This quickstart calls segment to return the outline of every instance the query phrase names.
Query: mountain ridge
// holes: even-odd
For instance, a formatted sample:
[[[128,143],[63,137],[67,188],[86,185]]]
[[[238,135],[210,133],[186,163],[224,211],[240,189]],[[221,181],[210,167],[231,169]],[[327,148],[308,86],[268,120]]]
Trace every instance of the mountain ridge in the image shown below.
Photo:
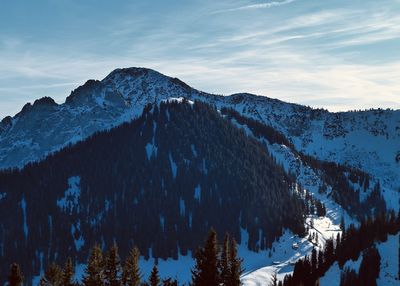
[[[369,110],[357,112],[344,112],[332,113],[328,111],[285,102],[276,99],[244,93],[234,94],[227,96],[209,94],[190,87],[179,79],[166,76],[154,70],[143,68],[125,68],[114,70],[102,80],[90,80],[73,91],[61,105],[48,98],[43,98],[25,106],[17,116],[4,118],[0,124],[0,168],[22,167],[29,162],[42,159],[53,152],[69,144],[73,144],[88,137],[95,132],[112,128],[139,116],[147,103],[158,103],[171,97],[182,97],[192,100],[201,100],[220,109],[224,107],[233,108],[243,115],[249,117],[274,128],[287,136],[298,150],[321,159],[348,165],[362,169],[381,179],[383,186],[387,186],[394,191],[400,187],[400,180],[396,176],[400,169],[400,110]]]

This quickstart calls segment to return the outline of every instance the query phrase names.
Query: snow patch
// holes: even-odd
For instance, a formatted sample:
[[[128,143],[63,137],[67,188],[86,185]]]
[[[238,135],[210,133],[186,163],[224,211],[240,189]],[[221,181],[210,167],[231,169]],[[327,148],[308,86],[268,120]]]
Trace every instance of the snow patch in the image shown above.
[[[153,134],[153,139],[151,143],[147,143],[145,147],[147,156],[147,159],[150,160],[151,156],[154,154],[155,157],[157,157],[157,153],[158,149],[155,145],[154,140],[154,136]]]
[[[184,97],[172,97],[162,100],[161,101],[161,102],[168,103],[176,102],[178,103],[182,103],[185,99]],[[189,100],[186,99],[188,103],[191,105],[195,104],[194,103],[193,101]]]
[[[29,231],[27,223],[26,210],[26,201],[24,195],[20,203],[23,215],[23,227],[25,238],[26,241],[27,239],[28,233]]]
[[[57,200],[57,206],[63,211],[71,215],[74,209],[78,212],[79,212],[79,201],[81,192],[80,187],[80,177],[78,176],[73,176],[68,179],[68,188],[64,193],[64,197],[60,198],[62,199]]]
[[[203,157],[202,164],[202,170],[205,175],[209,174],[208,173],[208,170],[205,159]]]
[[[75,247],[76,251],[79,251],[83,246],[85,242],[85,241],[81,233],[80,225],[80,221],[78,220],[77,224],[76,222],[76,228],[74,224],[71,224],[71,234],[74,240]]]
[[[160,224],[163,231],[165,230],[165,219],[161,214],[159,217]]]
[[[180,203],[179,201],[180,209],[180,214],[183,218],[185,215],[185,202],[181,197],[180,199]]]
[[[199,203],[201,200],[201,187],[202,186],[198,185],[195,188],[194,193],[194,197]]]
[[[172,157],[171,152],[169,152],[169,160],[171,168],[172,174],[173,174],[173,178],[175,179],[177,174],[177,166]]]
[[[194,145],[192,144],[191,143],[191,148],[193,155],[193,156],[197,157],[198,155],[197,151],[196,150]]]

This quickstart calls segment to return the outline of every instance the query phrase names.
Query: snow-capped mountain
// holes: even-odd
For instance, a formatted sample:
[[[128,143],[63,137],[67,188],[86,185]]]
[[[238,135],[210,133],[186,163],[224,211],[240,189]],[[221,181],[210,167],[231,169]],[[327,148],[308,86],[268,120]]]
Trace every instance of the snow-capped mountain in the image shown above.
[[[322,159],[340,163],[363,169],[380,179],[382,184],[389,189],[397,191],[400,185],[400,110],[378,110],[332,113],[327,111],[284,102],[266,97],[247,94],[236,94],[229,96],[222,96],[205,93],[192,88],[178,79],[163,75],[153,70],[142,68],[129,68],[125,69],[116,69],[101,81],[90,80],[72,92],[63,104],[57,104],[50,98],[43,98],[25,105],[21,112],[13,117],[5,117],[0,124],[0,168],[21,167],[31,161],[42,159],[48,154],[66,145],[83,139],[97,131],[108,129],[137,117],[148,103],[157,103],[171,97],[180,97],[199,100],[221,107],[231,107],[243,114],[275,128],[292,140],[298,150]]]
[[[338,226],[341,217],[345,217],[347,222],[356,222],[333,197],[335,178],[326,173],[321,165],[333,162],[361,170],[355,172],[356,179],[350,179],[352,170],[338,168],[338,172],[366,205],[374,184],[379,183],[388,208],[399,209],[400,175],[400,110],[376,110],[333,113],[323,110],[284,102],[266,97],[243,93],[226,96],[210,94],[196,90],[178,79],[163,75],[153,70],[142,68],[115,69],[104,80],[90,80],[73,91],[62,105],[47,97],[39,99],[32,104],[26,104],[16,116],[4,118],[0,123],[0,169],[25,167],[28,163],[44,160],[51,154],[69,145],[77,147],[71,154],[80,154],[77,158],[85,157],[89,161],[91,156],[80,150],[81,146],[91,146],[85,140],[97,132],[114,130],[123,124],[141,116],[148,105],[158,106],[162,103],[182,102],[185,97],[193,106],[193,101],[201,101],[217,108],[219,116],[229,119],[234,126],[244,130],[249,137],[255,137],[268,151],[287,173],[295,176],[296,182],[309,191],[315,199],[323,203],[327,210],[325,217],[315,221],[315,226],[310,232],[320,232],[321,246],[334,233],[340,232]],[[29,170],[40,170],[41,182],[32,181],[32,185],[38,183],[37,188],[46,189],[40,185],[48,180],[46,172],[55,177],[52,184],[57,187],[57,192],[51,193],[52,213],[42,213],[42,229],[49,229],[49,237],[53,237],[53,218],[56,223],[61,209],[63,222],[69,226],[65,234],[75,247],[73,251],[81,258],[88,252],[88,244],[84,248],[84,253],[80,252],[82,245],[90,240],[83,233],[99,231],[96,227],[99,214],[113,209],[112,201],[117,199],[106,192],[104,200],[86,202],[86,209],[77,209],[76,201],[85,196],[92,197],[90,192],[102,176],[101,172],[93,177],[94,164],[87,168],[80,167],[79,160],[71,159],[75,167],[67,166],[68,174],[53,172],[51,167],[41,168],[46,165],[59,166],[55,170],[63,169],[63,160],[57,152],[53,157],[42,165],[36,164],[26,172],[29,178]],[[248,270],[242,279],[249,285],[262,285],[260,277],[269,278],[274,271],[293,271],[292,261],[310,252],[314,245],[305,238],[300,239],[287,229],[281,237],[282,241],[274,241],[274,252],[263,250],[257,254],[247,248],[250,242],[252,250],[260,248],[257,243],[258,233],[249,233],[241,229],[242,242],[238,252],[248,258],[245,262]],[[39,209],[38,199],[22,191],[18,195],[7,192],[6,187],[18,190],[31,187],[20,185],[19,180],[13,181],[5,172],[0,185],[0,203],[11,199],[17,207],[15,218],[23,220],[23,225],[16,227],[20,242],[27,241],[32,232],[28,234],[35,210],[30,207],[34,205]],[[199,160],[197,148],[192,145],[186,151],[183,141],[185,137],[182,133],[176,143],[183,144],[176,147],[180,162],[173,159],[176,155],[160,153],[160,165],[169,167],[175,180],[177,172],[177,163],[186,166],[192,160]],[[161,123],[154,124],[149,121],[144,129],[146,141],[141,146],[146,155],[142,162],[151,162],[161,150],[155,136]],[[236,111],[240,115],[266,127],[272,128],[282,140],[271,140],[266,133],[257,134],[257,126],[227,115],[225,109]],[[50,239],[51,244],[47,250],[47,242],[41,245],[42,253],[51,253],[44,260],[57,259],[58,247],[66,247],[59,241]],[[191,209],[174,196],[174,207],[185,214]],[[35,271],[39,268],[40,253],[33,249],[30,255],[36,260]],[[287,252],[293,243],[299,243],[300,249],[294,252]],[[164,226],[166,216],[160,215],[155,223]],[[364,181],[364,172],[372,176],[368,187]],[[193,188],[195,201],[199,199],[201,190]],[[90,213],[92,220],[85,223],[85,212]],[[202,160],[202,172],[207,173],[206,164]],[[1,184],[7,180],[12,181],[14,185]],[[173,252],[182,260],[180,250]],[[173,265],[169,258],[162,263]],[[171,257],[159,250],[163,258]],[[281,264],[271,266],[277,258]],[[324,184],[328,191],[319,192]],[[102,132],[98,138],[109,138]],[[311,155],[311,163],[307,161],[306,155]],[[184,261],[191,260],[189,256],[184,256]],[[168,144],[169,152],[175,148]],[[152,171],[156,177],[160,177],[156,171]],[[128,175],[116,181],[124,181]],[[165,186],[162,180],[160,190]],[[143,196],[143,190],[136,190]],[[106,187],[107,179],[101,187]],[[121,206],[113,208],[121,211]],[[161,271],[171,267],[166,265]],[[105,154],[109,154],[109,150],[104,150]],[[98,227],[104,227],[100,222]],[[124,200],[124,191],[121,195]],[[69,221],[72,216],[75,220]]]

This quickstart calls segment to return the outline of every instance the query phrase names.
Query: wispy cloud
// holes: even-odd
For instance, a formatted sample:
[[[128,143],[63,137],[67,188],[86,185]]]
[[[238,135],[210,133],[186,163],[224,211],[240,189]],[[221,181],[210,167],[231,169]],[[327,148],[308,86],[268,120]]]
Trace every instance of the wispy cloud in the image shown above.
[[[96,25],[80,35],[80,30],[68,30],[68,23],[63,33],[57,33],[57,41],[39,34],[28,35],[13,33],[0,33],[0,117],[18,112],[25,102],[47,95],[62,103],[70,90],[90,78],[101,79],[116,67],[145,66],[181,79],[200,90],[222,94],[249,92],[318,107],[324,107],[334,111],[359,108],[382,107],[400,108],[399,98],[400,94],[400,44],[398,40],[400,36],[400,6],[390,0],[382,0],[383,4],[367,0],[362,7],[344,0],[330,1],[299,1],[291,6],[292,1],[274,1],[252,4],[247,1],[237,0],[235,5],[229,0],[214,1],[208,0],[186,4],[166,5],[160,0],[159,5],[142,4],[145,8],[138,11],[126,8],[108,22],[94,21]],[[210,11],[230,11],[238,13],[222,13],[210,16]],[[269,9],[271,13],[255,13],[260,9]],[[284,9],[271,9],[286,4]],[[87,13],[90,20],[93,14]]]
[[[244,10],[263,9],[267,9],[271,8],[286,5],[294,2],[297,0],[283,0],[281,1],[276,1],[261,3],[245,5],[237,7],[220,10],[214,12],[215,14],[222,13],[239,11]]]

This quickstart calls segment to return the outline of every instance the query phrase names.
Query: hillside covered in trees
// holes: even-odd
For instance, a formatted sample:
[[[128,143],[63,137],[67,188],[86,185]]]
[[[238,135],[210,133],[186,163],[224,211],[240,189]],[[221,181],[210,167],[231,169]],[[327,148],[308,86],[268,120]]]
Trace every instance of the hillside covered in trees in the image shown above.
[[[194,253],[211,226],[221,235],[228,231],[236,241],[241,242],[240,231],[244,228],[249,234],[248,249],[255,250],[268,248],[285,228],[299,234],[304,234],[304,218],[307,210],[303,201],[295,192],[295,178],[285,173],[282,167],[277,164],[262,144],[251,138],[207,104],[171,101],[147,107],[139,118],[104,132],[95,134],[86,140],[63,149],[49,156],[43,161],[30,164],[22,169],[3,170],[0,174],[0,189],[2,196],[0,203],[0,265],[8,265],[19,260],[27,278],[37,273],[50,262],[61,264],[70,256],[74,262],[85,262],[94,243],[100,243],[106,249],[117,243],[121,253],[127,253],[135,244],[144,257],[177,258],[178,254]],[[8,269],[1,268],[0,277],[5,277]]]

